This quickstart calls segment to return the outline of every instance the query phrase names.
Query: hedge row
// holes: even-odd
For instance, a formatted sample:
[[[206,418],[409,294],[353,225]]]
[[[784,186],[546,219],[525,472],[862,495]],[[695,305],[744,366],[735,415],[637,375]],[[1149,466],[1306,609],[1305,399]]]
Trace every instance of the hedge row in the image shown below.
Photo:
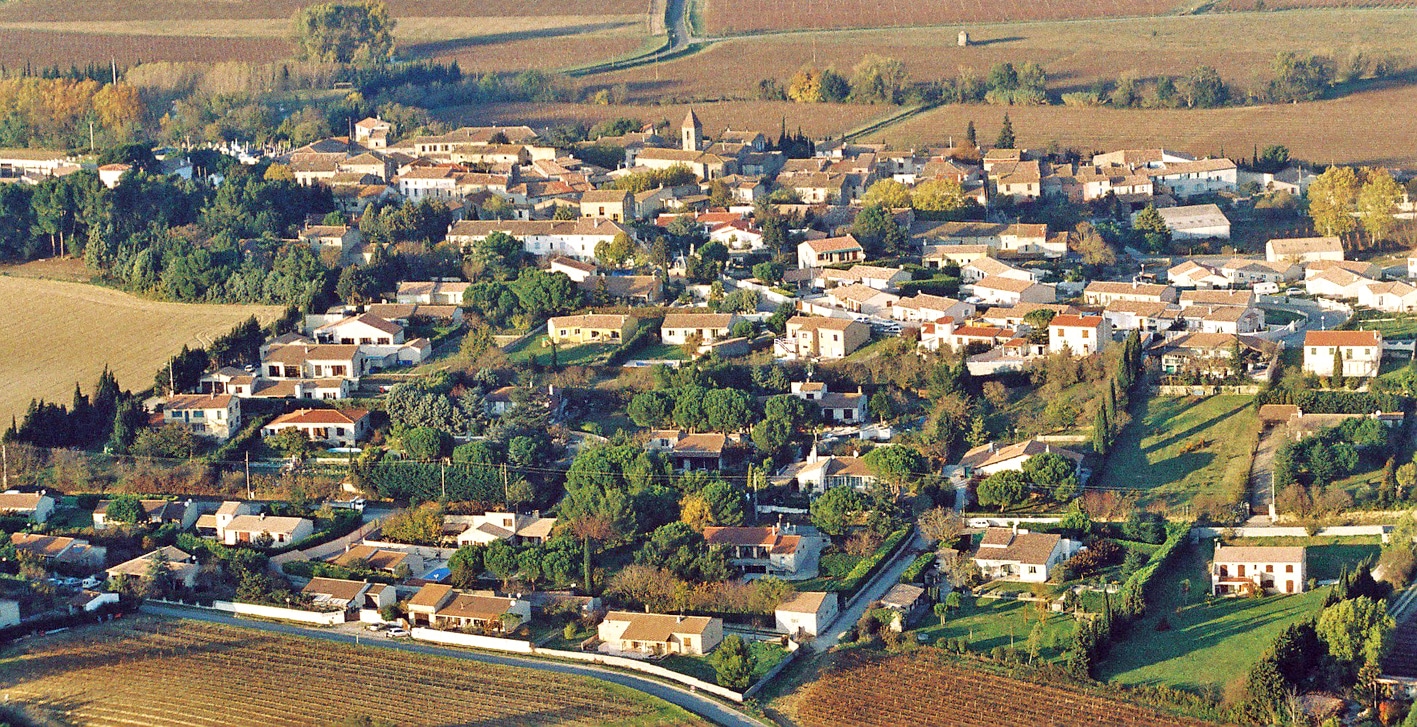
[[[917,557],[903,572],[901,578],[901,582],[910,583],[920,583],[923,578],[924,572],[935,562],[937,557],[935,553],[931,552],[926,552]]]
[[[281,567],[284,573],[297,577],[308,578],[322,577],[349,580],[356,580],[390,584],[397,584],[397,579],[387,574],[364,571],[358,571],[331,563],[316,561],[292,561],[284,563]]]
[[[453,463],[445,466],[433,463],[386,459],[374,465],[367,476],[367,481],[382,498],[405,500],[415,503],[445,499],[452,501],[503,502],[505,493],[500,471],[491,467],[460,463]]]
[[[636,332],[614,349],[605,355],[603,365],[608,366],[620,366],[639,348],[652,336],[657,335],[661,327],[664,318],[642,318],[638,320],[638,328]]]
[[[961,280],[951,277],[946,277],[927,280],[905,282],[899,285],[902,296],[911,297],[918,293],[949,297],[958,295]]]
[[[850,572],[840,582],[840,591],[845,599],[849,600],[882,563],[886,561],[898,548],[906,537],[911,531],[911,526],[907,525],[891,533],[877,549],[870,555],[857,562]]]
[[[1147,564],[1136,571],[1124,582],[1119,592],[1121,607],[1119,614],[1131,619],[1140,618],[1144,613],[1146,591],[1158,572],[1172,561],[1189,535],[1191,528],[1190,523],[1167,523],[1167,539],[1152,555]],[[1140,604],[1141,608],[1135,612],[1127,612],[1136,608],[1135,604]]]
[[[1403,396],[1387,393],[1344,391],[1304,390],[1292,391],[1284,389],[1274,389],[1260,393],[1256,399],[1258,405],[1275,404],[1291,404],[1297,406],[1306,413],[1341,414],[1369,414],[1378,410],[1390,412],[1404,410],[1409,400]]]

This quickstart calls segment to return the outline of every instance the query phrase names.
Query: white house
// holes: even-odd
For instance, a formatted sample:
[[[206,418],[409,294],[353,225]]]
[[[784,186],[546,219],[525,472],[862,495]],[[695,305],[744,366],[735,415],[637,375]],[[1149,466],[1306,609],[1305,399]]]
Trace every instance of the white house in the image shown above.
[[[1298,263],[1284,260],[1271,262],[1271,261],[1236,258],[1228,261],[1221,266],[1221,272],[1229,280],[1231,285],[1246,286],[1263,283],[1280,284],[1298,279],[1303,271]]]
[[[1358,299],[1368,287],[1378,281],[1341,267],[1331,267],[1311,276],[1306,276],[1304,283],[1306,293],[1317,296],[1342,299]]]
[[[1417,311],[1417,287],[1402,281],[1391,281],[1378,283],[1368,283],[1360,288],[1357,301],[1361,305],[1385,312],[1410,312]]]
[[[349,447],[368,436],[370,429],[369,413],[365,410],[301,409],[280,416],[262,427],[262,436],[267,437],[273,436],[286,429],[295,428],[305,434],[311,441],[330,446]]]
[[[1171,286],[1151,283],[1111,281],[1093,281],[1084,288],[1084,300],[1089,305],[1105,306],[1117,301],[1156,302],[1177,302],[1179,292]]]
[[[1097,352],[1111,339],[1110,325],[1106,317],[1099,315],[1057,315],[1049,323],[1049,353],[1068,351],[1074,355],[1087,356]]]
[[[1230,286],[1231,282],[1221,269],[1189,260],[1180,263],[1167,270],[1167,279],[1170,285],[1179,288],[1199,288],[1204,289]]]
[[[1310,331],[1305,334],[1304,348],[1303,371],[1321,376],[1331,376],[1335,374],[1334,367],[1335,351],[1342,362],[1342,375],[1346,377],[1375,377],[1379,374],[1382,352],[1382,335],[1375,331]]]
[[[175,424],[191,429],[194,433],[220,441],[225,441],[240,429],[242,424],[241,399],[229,394],[194,394],[170,396],[163,407],[163,424]]]
[[[983,279],[972,285],[972,294],[988,305],[1012,306],[1021,303],[1054,303],[1057,298],[1055,286],[1035,282],[994,276]]]
[[[1066,560],[1074,551],[1076,544],[1056,534],[1033,533],[1023,530],[990,527],[986,531],[974,556],[975,562],[987,578],[1043,583],[1049,579],[1051,570]]]
[[[1271,262],[1290,262],[1301,263],[1325,260],[1344,261],[1344,252],[1341,241],[1337,236],[1321,237],[1278,239],[1272,239],[1266,242],[1266,261]]]
[[[798,247],[798,269],[818,268],[838,264],[859,262],[865,259],[864,249],[852,235],[803,241]]]
[[[709,653],[723,640],[723,625],[721,619],[710,617],[612,611],[607,613],[598,627],[598,637],[610,650],[655,655],[677,654],[699,656]]]
[[[570,221],[556,220],[458,221],[449,228],[447,240],[465,248],[495,232],[502,232],[520,240],[525,253],[541,256],[562,255],[585,261],[595,260],[596,245],[612,242],[618,234],[629,234],[628,230],[619,223],[607,219],[593,218],[581,218]]]
[[[825,630],[836,618],[839,612],[839,599],[835,592],[808,591],[795,593],[787,600],[777,606],[775,610],[775,618],[776,630],[794,637],[815,636]]]
[[[312,331],[312,335],[318,343],[349,345],[396,345],[404,343],[404,330],[402,326],[368,313],[363,313],[356,316],[347,317],[319,326]]]
[[[992,276],[1035,282],[1040,278],[1037,272],[1016,267],[992,257],[981,257],[960,267],[961,281],[965,283],[973,283]]]
[[[868,417],[867,398],[858,388],[858,392],[830,392],[825,382],[791,382],[791,394],[806,401],[812,401],[820,407],[823,418],[829,421],[847,424],[858,424],[866,422]]]
[[[978,310],[973,304],[942,296],[919,293],[915,297],[898,299],[891,309],[891,314],[894,319],[906,322],[933,322],[945,317],[951,317],[962,321],[973,317]]]
[[[1157,210],[1166,225],[1172,232],[1172,238],[1176,240],[1211,239],[1230,239],[1231,223],[1216,204],[1212,204],[1197,205],[1163,208]],[[1139,213],[1133,213],[1131,222],[1135,225]]]
[[[1011,445],[1001,446],[993,442],[975,447],[967,451],[962,457],[959,464],[963,469],[966,476],[985,476],[1006,470],[1022,471],[1024,464],[1033,457],[1044,454],[1055,454],[1073,461],[1079,469],[1083,460],[1083,455],[1036,439],[1030,439]]]
[[[541,517],[539,512],[530,515],[518,513],[489,511],[481,515],[474,515],[467,518],[467,528],[457,536],[457,545],[485,545],[500,540],[507,540],[514,544],[525,542],[545,542],[558,519]]]
[[[1225,546],[1217,541],[1211,564],[1212,595],[1247,595],[1259,590],[1268,593],[1304,593],[1306,581],[1306,549],[1301,546]]]
[[[790,579],[804,566],[815,563],[821,542],[816,538],[797,535],[794,526],[777,526],[759,527],[705,527],[702,534],[709,547],[721,547],[732,565],[747,573],[763,574]]]
[[[396,293],[396,302],[402,304],[446,305],[459,306],[464,305],[464,296],[471,283],[460,281],[405,281],[399,283]]]
[[[703,313],[672,313],[665,315],[660,331],[661,341],[666,344],[681,345],[685,343],[696,333],[699,337],[701,345],[708,344],[730,337],[732,327],[740,319],[735,314],[707,312]]]
[[[269,537],[272,546],[281,546],[297,542],[306,538],[314,533],[314,522],[305,518],[247,514],[235,516],[221,528],[221,542],[226,545],[242,545],[255,542],[264,536]]]

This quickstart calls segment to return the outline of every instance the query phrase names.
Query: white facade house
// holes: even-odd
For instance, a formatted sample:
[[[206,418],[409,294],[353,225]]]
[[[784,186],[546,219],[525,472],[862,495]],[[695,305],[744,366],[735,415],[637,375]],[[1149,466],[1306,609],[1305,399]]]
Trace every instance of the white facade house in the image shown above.
[[[585,261],[595,260],[595,249],[598,244],[612,242],[618,234],[629,234],[628,230],[620,224],[607,219],[593,218],[581,218],[573,221],[547,220],[461,221],[454,223],[449,229],[447,240],[466,247],[496,232],[502,232],[520,240],[526,253],[540,256],[561,255]]]
[[[658,655],[678,654],[696,656],[707,654],[721,642],[723,637],[723,624],[721,619],[711,617],[611,611],[604,618],[598,627],[598,636],[605,645],[616,651]]]
[[[858,388],[858,392],[831,392],[825,383],[819,381],[791,382],[791,395],[816,403],[821,410],[823,419],[833,422],[845,424],[860,424],[866,422],[868,417],[867,398]]]
[[[1022,303],[1054,303],[1057,299],[1056,289],[1053,285],[1015,279],[992,276],[973,284],[971,289],[974,296],[987,305],[1013,306]]]
[[[837,594],[833,592],[808,591],[796,593],[790,598],[777,606],[775,610],[775,625],[777,631],[796,637],[815,636],[824,631],[835,620],[839,613],[839,599]]]
[[[1057,315],[1049,323],[1049,353],[1068,351],[1077,356],[1088,356],[1099,351],[1111,338],[1110,324],[1105,316],[1097,315]]]
[[[1212,595],[1247,595],[1255,592],[1291,594],[1304,592],[1306,583],[1306,548],[1299,546],[1225,546],[1217,542],[1211,564]]]
[[[1177,207],[1161,208],[1157,210],[1175,240],[1230,239],[1231,231],[1231,223],[1216,204],[1205,204]],[[1133,213],[1131,222],[1135,225],[1139,213]]]
[[[975,562],[987,578],[1042,583],[1049,579],[1052,569],[1059,565],[1075,552],[1076,544],[1056,534],[1032,533],[1025,530],[992,527],[987,529],[974,556]]]
[[[224,442],[239,430],[242,424],[241,399],[230,394],[194,394],[171,396],[163,407],[163,423],[183,426],[204,437]]]
[[[972,448],[963,455],[959,464],[967,476],[986,476],[1005,470],[1022,471],[1024,464],[1033,457],[1044,454],[1055,454],[1070,460],[1080,469],[1084,457],[1080,454],[1033,438],[1011,445],[1001,446],[992,442]]]
[[[1266,261],[1271,262],[1288,262],[1301,263],[1325,260],[1339,261],[1344,260],[1344,252],[1341,241],[1337,236],[1321,237],[1278,239],[1272,239],[1266,242]]]
[[[1382,353],[1382,336],[1376,331],[1311,331],[1306,332],[1304,346],[1303,371],[1321,376],[1334,376],[1335,351],[1342,364],[1342,376],[1368,378],[1377,376],[1380,370]]]

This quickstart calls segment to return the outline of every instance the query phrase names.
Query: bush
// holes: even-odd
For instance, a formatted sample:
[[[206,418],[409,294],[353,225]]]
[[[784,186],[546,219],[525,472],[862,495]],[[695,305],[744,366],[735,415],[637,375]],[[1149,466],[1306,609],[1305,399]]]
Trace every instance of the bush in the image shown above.
[[[903,572],[901,578],[901,582],[910,583],[918,583],[922,582],[924,573],[935,561],[937,556],[932,552],[926,552],[917,557]]]

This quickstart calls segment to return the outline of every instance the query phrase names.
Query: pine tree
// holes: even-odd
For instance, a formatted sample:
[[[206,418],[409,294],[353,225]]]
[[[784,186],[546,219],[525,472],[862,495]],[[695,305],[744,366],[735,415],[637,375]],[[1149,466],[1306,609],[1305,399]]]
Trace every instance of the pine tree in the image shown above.
[[[1015,133],[1009,115],[1006,113],[1003,118],[1002,124],[995,146],[1000,149],[1011,149],[1015,148]]]
[[[1341,347],[1335,346],[1333,355],[1332,366],[1332,382],[1334,387],[1341,388],[1345,385],[1342,351]]]

